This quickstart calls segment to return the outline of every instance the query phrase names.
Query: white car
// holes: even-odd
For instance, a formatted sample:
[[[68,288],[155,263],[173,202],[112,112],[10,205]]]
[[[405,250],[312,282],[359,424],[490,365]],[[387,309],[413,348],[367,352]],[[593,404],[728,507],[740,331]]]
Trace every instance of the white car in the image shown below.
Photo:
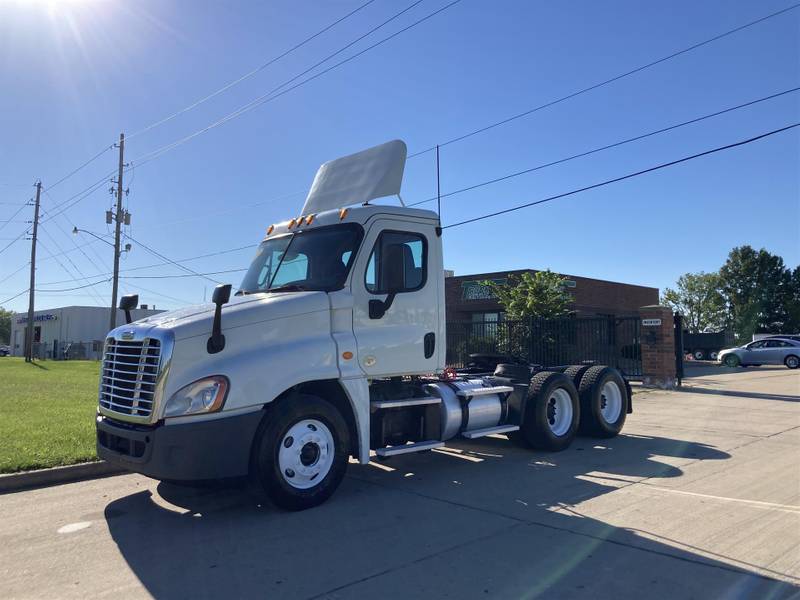
[[[776,365],[782,364],[791,369],[796,369],[800,364],[800,342],[787,338],[774,337],[755,341],[739,347],[722,350],[718,356],[718,361],[729,367],[745,366]]]

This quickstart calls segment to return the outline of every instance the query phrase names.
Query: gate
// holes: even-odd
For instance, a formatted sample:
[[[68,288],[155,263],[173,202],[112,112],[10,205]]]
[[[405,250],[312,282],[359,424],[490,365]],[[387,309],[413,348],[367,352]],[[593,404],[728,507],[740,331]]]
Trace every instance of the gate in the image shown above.
[[[680,386],[684,377],[684,356],[683,333],[683,324],[682,315],[676,313],[673,318],[674,322],[674,345],[675,357],[676,377],[678,382],[678,386]]]
[[[457,368],[467,366],[470,354],[484,353],[508,355],[523,361],[550,367],[590,362],[616,367],[629,377],[641,376],[642,370],[639,317],[603,317],[542,319],[534,318],[518,321],[447,322],[447,365]]]

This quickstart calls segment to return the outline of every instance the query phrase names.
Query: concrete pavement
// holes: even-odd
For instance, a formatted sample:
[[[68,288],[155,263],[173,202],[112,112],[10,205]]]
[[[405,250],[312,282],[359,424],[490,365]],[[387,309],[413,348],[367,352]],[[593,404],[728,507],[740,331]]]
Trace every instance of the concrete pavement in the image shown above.
[[[682,392],[639,392],[623,435],[613,440],[578,439],[568,451],[552,454],[524,451],[501,437],[459,442],[446,449],[350,468],[346,480],[330,502],[314,510],[289,514],[256,504],[243,490],[182,488],[128,475],[0,496],[0,598],[141,597],[176,598],[244,597],[331,598],[485,597],[688,598],[732,597],[789,598],[800,592],[800,371],[766,367],[735,371],[693,370]]]

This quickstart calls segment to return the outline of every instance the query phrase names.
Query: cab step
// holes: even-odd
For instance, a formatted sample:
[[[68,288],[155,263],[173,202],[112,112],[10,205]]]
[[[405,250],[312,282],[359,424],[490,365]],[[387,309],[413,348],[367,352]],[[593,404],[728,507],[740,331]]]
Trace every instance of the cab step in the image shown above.
[[[521,428],[517,425],[501,425],[503,426],[498,426],[463,432],[462,436],[469,439],[473,439],[495,434],[499,434],[517,431]]]
[[[404,407],[424,405],[440,404],[442,400],[438,397],[421,397],[417,398],[412,398],[393,400],[370,401],[370,407],[376,409],[402,408]]]
[[[386,457],[409,453],[424,451],[442,447],[445,445],[443,441],[431,440],[396,446],[391,446],[377,449],[376,454],[381,457]]]
[[[486,387],[474,388],[463,390],[459,390],[456,395],[463,398],[475,397],[493,394],[509,393],[514,391],[514,388],[510,386],[494,386],[492,387]]]

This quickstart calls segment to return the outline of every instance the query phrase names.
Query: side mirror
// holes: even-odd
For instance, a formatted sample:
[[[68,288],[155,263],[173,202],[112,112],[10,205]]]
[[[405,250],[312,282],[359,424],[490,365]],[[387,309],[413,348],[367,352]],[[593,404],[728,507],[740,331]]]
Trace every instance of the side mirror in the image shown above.
[[[132,294],[130,295],[126,295],[121,297],[119,304],[119,309],[124,310],[126,318],[126,323],[128,324],[132,322],[131,313],[129,312],[137,307],[139,298],[138,294]]]
[[[212,297],[212,301],[214,304],[221,305],[228,303],[230,299],[230,295],[232,287],[230,283],[225,285],[220,285],[216,286],[213,292]]]
[[[217,353],[223,350],[225,346],[225,337],[221,332],[221,306],[229,301],[232,287],[232,284],[216,285],[212,296],[212,300],[216,306],[211,336],[207,342],[207,353],[212,354]]]

